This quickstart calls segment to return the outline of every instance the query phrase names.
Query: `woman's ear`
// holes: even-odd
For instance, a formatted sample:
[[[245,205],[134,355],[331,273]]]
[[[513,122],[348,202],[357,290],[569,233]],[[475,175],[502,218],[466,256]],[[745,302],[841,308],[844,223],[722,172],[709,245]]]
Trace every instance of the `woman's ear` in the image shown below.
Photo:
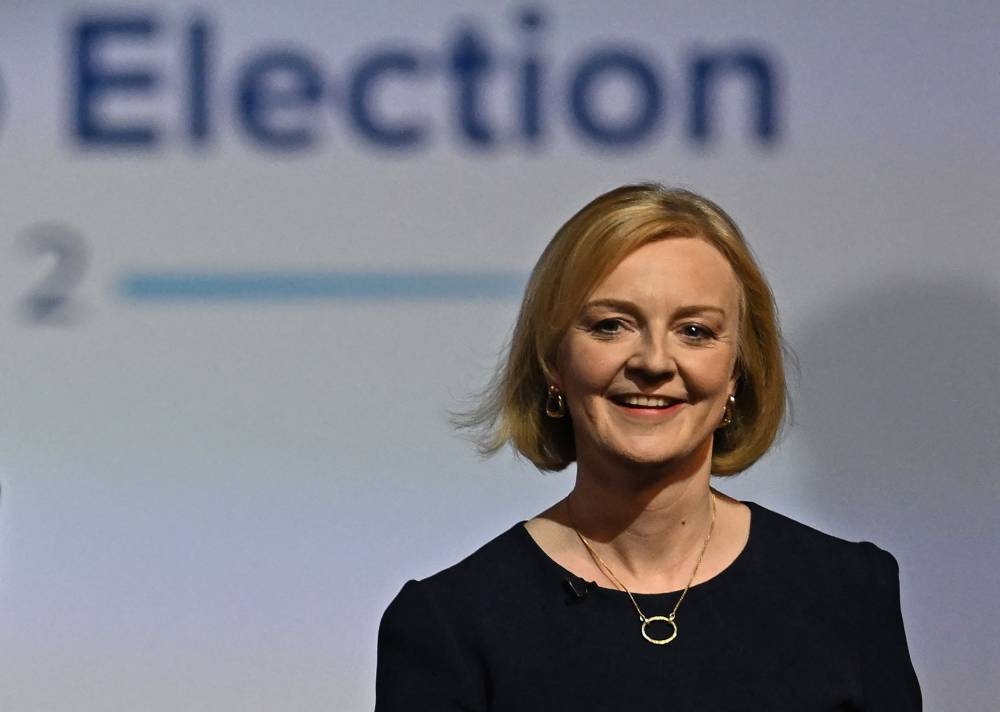
[[[728,385],[728,393],[735,395],[737,389],[743,374],[743,368],[739,356],[736,357]]]
[[[557,363],[542,362],[541,368],[544,378],[545,378],[546,388],[553,385],[562,390],[561,381]]]

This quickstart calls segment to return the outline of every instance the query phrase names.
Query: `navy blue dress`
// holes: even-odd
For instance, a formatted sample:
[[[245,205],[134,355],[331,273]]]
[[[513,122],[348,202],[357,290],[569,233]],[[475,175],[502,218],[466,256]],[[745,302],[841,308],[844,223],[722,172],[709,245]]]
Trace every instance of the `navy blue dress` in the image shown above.
[[[375,712],[521,712],[695,711],[701,712],[858,710],[904,712],[921,709],[921,694],[908,652],[900,609],[897,561],[871,543],[851,543],[829,536],[750,502],[751,518],[749,541],[735,562],[714,578],[691,588],[677,616],[679,635],[670,645],[653,646],[642,638],[637,614],[625,593],[588,584],[550,560],[519,523],[458,564],[424,580],[408,582],[385,612],[379,632]],[[667,615],[680,593],[636,595],[646,615]]]

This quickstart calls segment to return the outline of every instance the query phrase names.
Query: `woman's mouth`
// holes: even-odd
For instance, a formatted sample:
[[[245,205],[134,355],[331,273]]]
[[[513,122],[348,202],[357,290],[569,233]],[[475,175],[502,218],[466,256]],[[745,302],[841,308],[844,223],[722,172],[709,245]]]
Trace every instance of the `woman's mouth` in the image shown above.
[[[678,399],[661,396],[652,396],[635,394],[615,396],[610,399],[619,405],[631,408],[662,410],[682,402]]]

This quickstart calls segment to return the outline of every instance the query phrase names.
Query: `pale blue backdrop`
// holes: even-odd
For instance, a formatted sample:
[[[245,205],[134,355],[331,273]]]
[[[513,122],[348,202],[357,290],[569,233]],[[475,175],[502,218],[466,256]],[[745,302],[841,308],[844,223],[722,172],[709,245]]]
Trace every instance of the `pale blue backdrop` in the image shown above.
[[[436,2],[86,3],[7,1],[0,16],[0,711],[371,709],[378,616],[403,582],[438,570],[566,493],[572,474],[541,476],[506,453],[484,463],[449,428],[446,415],[485,382],[509,331],[524,276],[557,226],[590,197],[621,183],[650,178],[700,190],[725,206],[744,228],[774,286],[789,343],[799,357],[794,423],[777,451],[722,488],[848,538],[873,540],[898,556],[911,650],[929,710],[993,710],[1000,696],[999,549],[1000,393],[1000,75],[1000,7],[993,3],[587,2],[501,3]]]

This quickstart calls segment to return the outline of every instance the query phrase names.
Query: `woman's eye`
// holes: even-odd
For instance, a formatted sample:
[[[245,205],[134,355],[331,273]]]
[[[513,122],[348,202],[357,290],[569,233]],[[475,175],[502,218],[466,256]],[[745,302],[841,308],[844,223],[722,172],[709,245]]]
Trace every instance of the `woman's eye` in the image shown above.
[[[682,327],[681,330],[682,335],[689,340],[694,341],[701,341],[711,339],[714,335],[710,329],[699,324],[687,324]]]
[[[623,325],[620,319],[602,319],[594,324],[592,327],[592,331],[599,335],[611,336],[619,334],[623,329]]]

